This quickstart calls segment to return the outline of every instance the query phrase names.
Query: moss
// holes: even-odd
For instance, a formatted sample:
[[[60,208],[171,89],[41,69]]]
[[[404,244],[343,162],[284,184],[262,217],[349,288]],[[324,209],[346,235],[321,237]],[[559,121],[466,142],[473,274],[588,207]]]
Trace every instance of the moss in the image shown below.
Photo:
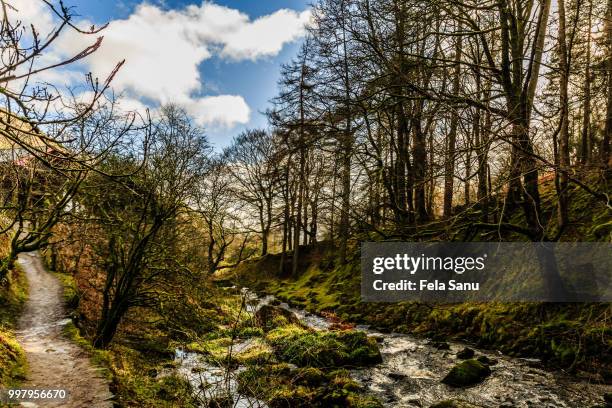
[[[489,367],[474,359],[466,360],[454,366],[448,374],[442,380],[443,383],[454,387],[465,387],[477,384],[482,381],[492,373]]]
[[[253,338],[249,340],[247,344],[240,344],[241,340],[227,337],[215,339],[202,342],[195,342],[189,343],[186,347],[187,351],[196,352],[205,355],[210,362],[225,365],[230,364],[237,365],[268,363],[274,358],[272,348],[260,338]]]
[[[312,367],[300,368],[292,370],[285,364],[273,364],[265,366],[252,366],[238,375],[239,393],[255,397],[266,402],[271,408],[284,407],[290,408],[311,407],[317,408],[332,407],[367,408],[378,408],[382,406],[376,399],[364,395],[362,389],[349,376],[347,370],[336,370],[326,374],[322,369]]]
[[[6,285],[0,284],[0,327],[2,326],[10,328],[14,328],[21,313],[24,304],[28,297],[28,284],[25,275],[18,265],[8,273]]]
[[[27,363],[25,353],[11,333],[4,331],[0,328],[0,386],[8,387],[11,386],[15,386],[25,379],[27,368]]]
[[[259,339],[257,339],[245,349],[234,354],[233,358],[240,364],[252,365],[255,364],[264,364],[270,362],[273,358],[273,351],[271,347],[266,343]]]
[[[191,387],[186,379],[175,375],[171,375],[163,377],[156,382],[156,385],[153,389],[156,397],[167,403],[168,406],[176,406],[176,403],[180,403],[181,405],[186,407],[191,406],[198,406],[193,404]]]
[[[255,314],[255,323],[265,331],[268,331],[272,329],[291,324],[296,325],[300,324],[299,320],[295,314],[290,311],[278,306],[268,305],[264,305],[259,308]]]
[[[265,339],[273,346],[278,359],[301,366],[325,367],[348,366],[361,366],[378,363],[382,360],[377,342],[362,332],[353,330],[341,331],[313,331],[304,329],[298,326],[288,326],[271,331]]]
[[[238,334],[238,337],[242,338],[246,338],[257,337],[263,336],[264,333],[262,329],[258,327],[243,327],[245,328],[241,328]]]
[[[298,384],[312,386],[318,386],[326,381],[326,377],[323,371],[320,369],[312,367],[297,368],[294,373],[295,375],[295,383]]]
[[[8,273],[6,284],[0,284],[0,386],[17,386],[24,380],[27,370],[27,363],[25,352],[15,338],[13,333],[24,304],[27,299],[27,281],[22,270],[17,267]]]
[[[188,344],[185,348],[189,351],[195,352],[207,355],[214,360],[224,360],[227,355],[227,351],[229,347],[233,342],[232,338],[228,337],[222,337],[209,340],[202,342],[193,342]]]
[[[72,275],[61,273],[56,272],[55,275],[60,281],[63,287],[63,297],[67,307],[71,309],[75,309],[78,305],[80,297],[76,283],[75,279]]]
[[[117,406],[136,407],[144,406],[154,408],[164,408],[179,407],[194,408],[199,406],[192,396],[192,390],[187,380],[176,375],[169,375],[157,376],[162,371],[163,361],[154,361],[148,358],[144,354],[119,344],[113,344],[110,349],[111,363],[111,369],[114,375],[111,391],[116,395]]]

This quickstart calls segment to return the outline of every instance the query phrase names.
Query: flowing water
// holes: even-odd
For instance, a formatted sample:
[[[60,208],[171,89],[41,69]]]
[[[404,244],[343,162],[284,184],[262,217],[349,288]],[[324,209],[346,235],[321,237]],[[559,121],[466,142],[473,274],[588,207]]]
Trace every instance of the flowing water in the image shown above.
[[[368,392],[378,397],[386,407],[428,407],[437,402],[451,399],[465,401],[482,408],[588,408],[603,404],[603,393],[612,391],[612,386],[590,383],[567,376],[562,373],[543,370],[538,360],[507,357],[495,352],[475,349],[476,356],[486,356],[497,361],[491,368],[492,374],[483,382],[470,388],[453,388],[441,383],[442,379],[457,362],[456,353],[464,348],[466,344],[448,342],[449,350],[442,350],[428,340],[404,334],[376,332],[365,326],[357,326],[358,330],[364,331],[379,341],[383,362],[375,366],[351,370],[352,376],[365,387]],[[235,376],[242,368],[228,374],[223,370],[204,361],[198,354],[178,351],[176,356],[180,373],[189,379],[194,389],[208,398],[230,393],[236,402],[235,407],[266,407],[263,402],[238,395]],[[296,314],[305,325],[317,330],[326,330],[333,324],[327,319],[281,303],[280,306]],[[247,312],[253,313],[260,307],[273,301],[273,296],[258,297],[249,292],[245,292],[248,297]],[[239,351],[248,348],[251,342],[233,344],[233,351]]]

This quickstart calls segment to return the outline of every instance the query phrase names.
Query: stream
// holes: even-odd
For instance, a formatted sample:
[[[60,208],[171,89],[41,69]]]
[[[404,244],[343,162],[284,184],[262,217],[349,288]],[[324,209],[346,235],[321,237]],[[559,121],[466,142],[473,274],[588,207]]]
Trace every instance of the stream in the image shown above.
[[[557,372],[548,371],[542,368],[539,360],[508,357],[494,351],[480,350],[464,343],[448,342],[449,349],[440,349],[429,340],[398,333],[381,333],[364,326],[357,326],[356,330],[361,330],[376,338],[380,346],[383,362],[378,365],[351,370],[351,375],[371,394],[379,398],[385,407],[427,407],[444,400],[460,400],[485,408],[589,408],[595,406],[603,406],[603,394],[612,391],[612,386],[591,383]],[[196,393],[204,400],[230,394],[235,401],[233,406],[239,408],[266,407],[266,403],[238,394],[235,375],[245,368],[241,367],[228,375],[223,369],[207,363],[200,354],[176,350],[177,372],[188,379]],[[497,364],[491,366],[492,373],[484,382],[468,388],[453,388],[441,383],[442,379],[457,362],[456,353],[468,346],[476,352],[476,357],[483,356],[496,360]],[[281,303],[280,306],[294,313],[305,325],[316,330],[327,330],[333,323],[327,319]],[[254,313],[262,306],[275,300],[273,296],[259,297],[243,288],[247,298],[247,313]],[[232,345],[233,352],[245,350],[250,346],[252,339]]]

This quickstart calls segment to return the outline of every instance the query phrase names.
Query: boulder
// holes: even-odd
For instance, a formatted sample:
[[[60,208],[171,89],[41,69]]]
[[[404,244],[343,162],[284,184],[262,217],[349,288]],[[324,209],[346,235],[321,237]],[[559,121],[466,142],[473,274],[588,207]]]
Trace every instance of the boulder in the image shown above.
[[[477,359],[478,361],[485,365],[490,366],[495,365],[499,362],[495,359],[493,359],[488,357],[484,355],[477,357]]]
[[[255,313],[255,323],[264,330],[268,331],[278,327],[285,326],[291,324],[301,325],[298,317],[294,313],[279,306],[267,305],[263,305]]]
[[[434,347],[439,350],[450,350],[450,346],[447,342],[441,341],[434,341],[430,344]]]
[[[465,360],[473,358],[475,354],[474,350],[467,347],[465,347],[465,348],[458,352],[456,356],[459,359]]]
[[[448,374],[443,378],[442,383],[446,384],[453,387],[467,387],[481,382],[491,374],[491,371],[489,367],[474,359],[468,359],[454,366]]]

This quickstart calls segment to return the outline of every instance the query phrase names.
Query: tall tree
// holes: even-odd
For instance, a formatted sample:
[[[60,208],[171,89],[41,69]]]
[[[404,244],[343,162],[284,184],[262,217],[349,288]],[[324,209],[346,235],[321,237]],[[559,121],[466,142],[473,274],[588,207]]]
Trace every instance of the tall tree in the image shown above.
[[[443,213],[445,217],[451,216],[455,172],[456,140],[459,121],[459,108],[455,106],[452,112],[449,134],[447,140],[447,147],[445,157],[444,192]],[[457,35],[455,39],[455,58],[452,88],[452,94],[458,97],[461,78],[461,67],[462,39],[461,32],[462,28],[460,23],[458,23],[457,31]]]

